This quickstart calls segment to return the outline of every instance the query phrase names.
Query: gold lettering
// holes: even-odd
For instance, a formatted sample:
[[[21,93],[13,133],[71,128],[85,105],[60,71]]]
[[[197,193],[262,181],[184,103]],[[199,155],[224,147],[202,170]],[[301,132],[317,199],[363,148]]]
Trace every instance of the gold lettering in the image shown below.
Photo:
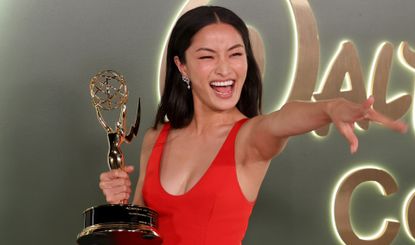
[[[318,27],[312,10],[307,0],[291,0],[290,2],[293,15],[295,20],[296,48],[296,52],[297,56],[296,59],[292,84],[290,94],[288,100],[310,100],[314,91],[318,73],[320,56],[320,45],[318,37]]]
[[[262,76],[263,77],[265,73],[265,59],[266,61],[265,53],[265,49],[263,40],[260,34],[256,29],[256,28],[252,26],[248,26],[248,29],[251,43],[254,56],[260,70],[260,72]]]
[[[412,68],[413,71],[415,71],[415,51],[411,50],[408,43],[406,42],[401,42],[399,49],[400,52],[400,56],[404,58],[403,59],[402,62],[411,68]]]
[[[320,52],[320,46],[318,36],[318,27],[312,10],[307,0],[292,0],[290,1],[293,18],[295,22],[296,52],[291,90],[289,95],[288,100],[309,100],[313,97],[317,100],[322,100],[343,97],[351,101],[358,103],[362,103],[367,97],[364,81],[364,76],[358,52],[353,42],[347,41],[341,43],[339,51],[327,69],[322,80],[323,90],[312,95],[317,81],[317,76],[319,68]],[[386,96],[393,56],[393,45],[389,43],[383,43],[378,54],[374,59],[374,64],[372,72],[372,80],[369,81],[372,86],[371,91],[375,99],[374,108],[380,112],[393,119],[398,119],[405,115],[409,109],[412,102],[412,97],[408,94],[402,95],[389,102],[386,101]],[[407,64],[415,70],[415,52],[411,50],[406,42],[402,42],[401,47],[402,56]],[[329,126],[327,126],[315,131],[319,136],[326,136],[329,130]],[[361,128],[367,130],[370,124],[366,119],[357,123]],[[350,83],[350,90],[341,90],[345,81]]]
[[[321,83],[321,89],[314,93],[319,69],[320,55],[320,46],[317,22],[308,0],[288,0],[294,24],[295,46],[295,61],[293,65],[293,72],[289,95],[287,100],[322,100],[342,97],[357,103],[361,103],[367,98],[367,94],[364,83],[364,76],[359,55],[354,43],[350,41],[342,42],[338,51],[324,73]],[[375,57],[371,73],[371,78],[369,82],[371,94],[375,97],[374,109],[394,119],[398,119],[404,116],[409,109],[413,98],[408,94],[401,95],[391,101],[386,100],[387,91],[393,56],[393,45],[386,42],[380,46],[379,51]],[[248,26],[254,54],[262,75],[265,71],[265,56],[264,43],[259,32],[253,26]],[[415,72],[415,51],[411,50],[407,42],[402,42],[399,49],[399,55],[401,62]],[[159,74],[159,92],[162,93],[164,87],[165,61],[167,41],[166,37],[163,52],[160,59]],[[193,8],[210,3],[210,0],[187,0],[179,11],[176,19],[185,12]],[[327,136],[329,129],[329,125],[316,131],[319,136]],[[363,129],[368,129],[370,123],[366,120],[356,123]],[[350,85],[347,90],[343,89],[345,82]]]
[[[405,219],[408,230],[409,235],[414,239],[415,239],[415,192],[412,192],[412,193],[408,199],[407,200],[405,214]]]
[[[363,80],[363,74],[360,61],[356,47],[351,41],[346,41],[341,43],[339,51],[327,69],[322,83],[323,87],[322,91],[313,95],[316,100],[321,100],[330,99],[338,97],[343,97],[351,101],[358,103],[362,103],[366,98],[366,92]],[[323,136],[328,135],[329,125],[316,131],[317,135]],[[348,79],[352,88],[346,91],[342,91],[342,85],[346,78]],[[368,121],[362,121],[358,122],[359,126],[365,129],[368,129]]]
[[[387,41],[380,46],[378,55],[375,59],[373,74],[373,78],[370,82],[372,85],[372,94],[375,98],[374,109],[395,120],[400,118],[409,110],[411,103],[412,99],[410,95],[403,95],[399,97],[388,103],[386,101],[386,96],[392,63],[394,48],[392,44]]]
[[[384,196],[390,195],[398,191],[398,186],[392,176],[385,171],[373,168],[365,168],[353,172],[344,178],[339,187],[335,196],[333,211],[334,221],[337,232],[345,244],[362,245],[373,245],[390,244],[395,238],[399,231],[400,223],[396,221],[385,220],[383,230],[377,236],[372,239],[362,239],[356,235],[351,224],[349,210],[352,194],[356,187],[364,182],[373,181],[380,185]]]

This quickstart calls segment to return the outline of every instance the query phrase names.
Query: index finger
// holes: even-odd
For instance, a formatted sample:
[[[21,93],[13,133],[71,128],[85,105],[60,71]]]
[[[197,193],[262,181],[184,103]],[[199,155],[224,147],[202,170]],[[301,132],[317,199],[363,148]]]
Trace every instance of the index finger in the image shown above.
[[[366,118],[370,119],[372,121],[379,123],[388,128],[401,133],[405,133],[407,130],[407,125],[401,121],[397,120],[393,120],[376,111],[372,109],[368,111],[367,116]]]

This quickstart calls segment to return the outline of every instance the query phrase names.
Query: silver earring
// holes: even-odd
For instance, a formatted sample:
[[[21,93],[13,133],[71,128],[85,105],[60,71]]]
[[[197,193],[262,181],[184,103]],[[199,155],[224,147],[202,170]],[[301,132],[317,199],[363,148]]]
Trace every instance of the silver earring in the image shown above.
[[[186,75],[182,75],[182,78],[183,82],[187,84],[187,89],[190,90],[190,80]]]

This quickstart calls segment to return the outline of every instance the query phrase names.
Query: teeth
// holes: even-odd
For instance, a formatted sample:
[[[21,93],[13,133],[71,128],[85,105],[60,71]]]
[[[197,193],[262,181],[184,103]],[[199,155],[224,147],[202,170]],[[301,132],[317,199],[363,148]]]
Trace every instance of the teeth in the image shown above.
[[[233,85],[234,81],[232,80],[227,80],[229,81],[218,82],[220,81],[211,82],[212,87],[213,86],[220,87],[225,86],[229,86]]]

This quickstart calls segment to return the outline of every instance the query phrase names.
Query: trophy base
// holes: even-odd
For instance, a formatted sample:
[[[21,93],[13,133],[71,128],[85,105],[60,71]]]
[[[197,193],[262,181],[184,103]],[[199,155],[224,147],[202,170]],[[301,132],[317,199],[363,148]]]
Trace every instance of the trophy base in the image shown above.
[[[152,234],[148,237],[146,233],[142,230],[128,231],[121,231],[119,230],[115,231],[113,230],[109,232],[107,231],[97,231],[87,235],[82,236],[77,239],[77,244],[80,245],[128,245],[132,244],[137,245],[161,245],[162,243],[161,238]]]
[[[113,205],[109,204],[90,208],[84,211],[84,228],[78,236],[77,243],[80,245],[117,245],[126,244],[149,245],[158,245],[162,243],[162,240],[157,232],[156,227],[157,213],[150,209],[143,207],[127,204]]]

